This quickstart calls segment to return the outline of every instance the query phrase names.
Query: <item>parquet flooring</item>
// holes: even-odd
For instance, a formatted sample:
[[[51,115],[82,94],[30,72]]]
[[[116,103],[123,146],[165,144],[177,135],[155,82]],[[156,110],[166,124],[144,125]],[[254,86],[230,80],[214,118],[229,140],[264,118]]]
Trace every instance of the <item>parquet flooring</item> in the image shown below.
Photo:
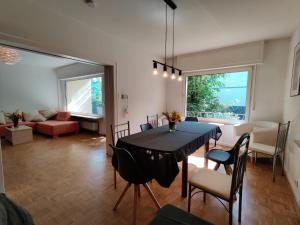
[[[105,149],[105,139],[88,134],[80,134],[61,137],[54,139],[38,135],[34,135],[34,142],[11,147],[8,143],[3,143],[3,150],[4,170],[7,195],[28,209],[33,216],[36,225],[126,225],[130,224],[132,213],[133,190],[129,191],[118,208],[117,212],[112,211],[113,206],[126,184],[119,176],[116,191],[113,187],[113,171],[111,165],[111,158],[106,156]],[[248,163],[244,184],[244,190],[242,220],[242,225],[299,225],[300,223],[297,216],[293,196],[286,177],[278,176],[275,185],[271,179],[271,163],[259,162],[254,166]],[[204,205],[201,194],[194,197],[192,203],[192,213],[216,224],[221,225],[228,224],[228,216],[222,205],[215,199],[209,195]],[[168,203],[175,205],[183,209],[187,210],[187,199],[181,198],[181,177],[179,174],[170,188],[162,188],[154,181],[150,185],[161,205]],[[142,196],[138,207],[137,224],[146,225],[155,214],[156,208],[144,189],[140,189]],[[189,170],[190,174],[199,167],[203,166],[202,148],[196,154],[189,158]],[[237,224],[237,203],[234,207],[234,224]]]

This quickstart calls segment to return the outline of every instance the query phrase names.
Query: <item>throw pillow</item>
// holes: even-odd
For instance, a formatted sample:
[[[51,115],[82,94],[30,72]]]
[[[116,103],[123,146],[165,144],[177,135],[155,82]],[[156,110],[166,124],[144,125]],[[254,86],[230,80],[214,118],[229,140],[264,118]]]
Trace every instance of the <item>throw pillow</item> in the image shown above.
[[[56,120],[59,121],[67,121],[71,120],[71,113],[69,112],[58,112],[56,116]]]
[[[30,122],[41,122],[46,121],[46,118],[41,115],[36,109],[35,111],[29,112],[25,112],[24,111],[23,116],[25,120],[25,121]]]
[[[45,109],[43,110],[39,110],[39,113],[44,117],[47,119],[48,119],[55,116],[57,113],[57,111],[49,109]]]
[[[0,112],[0,124],[6,124],[6,122],[5,117],[3,112]]]

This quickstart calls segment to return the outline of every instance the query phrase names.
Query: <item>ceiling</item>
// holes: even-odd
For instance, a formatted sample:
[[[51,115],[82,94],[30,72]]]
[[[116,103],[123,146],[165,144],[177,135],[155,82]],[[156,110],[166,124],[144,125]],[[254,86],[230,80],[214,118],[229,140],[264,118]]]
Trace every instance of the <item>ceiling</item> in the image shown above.
[[[53,56],[37,53],[28,51],[18,50],[17,50],[19,53],[21,57],[19,64],[26,65],[42,67],[51,69],[55,69],[60,67],[72,64],[77,63],[77,61],[71,59]]]
[[[176,40],[175,49],[175,54],[181,54],[200,51],[260,40],[272,39],[290,36],[300,21],[300,0],[173,0],[179,6],[176,11],[175,28]],[[42,6],[101,30],[115,37],[142,47],[148,49],[148,51],[158,56],[164,55],[164,31],[165,5],[163,0],[96,0],[96,8],[89,8],[82,0],[30,0],[35,4],[43,5]],[[171,53],[171,41],[168,50]],[[169,9],[169,16],[171,12]]]
[[[79,62],[71,59],[59,57],[33,52],[17,49],[17,51],[20,56],[20,61],[15,65],[26,65],[40,67],[51,69],[55,69],[64,66],[72,64]],[[1,62],[0,60],[0,65],[6,65],[2,63]]]

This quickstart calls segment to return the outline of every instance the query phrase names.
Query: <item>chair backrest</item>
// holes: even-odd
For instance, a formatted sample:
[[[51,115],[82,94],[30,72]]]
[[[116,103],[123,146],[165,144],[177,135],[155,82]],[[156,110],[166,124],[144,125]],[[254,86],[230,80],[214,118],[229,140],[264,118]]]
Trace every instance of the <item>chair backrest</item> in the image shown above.
[[[130,124],[128,120],[126,123],[119,124],[113,125],[112,123],[111,128],[111,132],[113,145],[115,146],[118,139],[123,137],[131,135],[130,134]]]
[[[278,125],[278,122],[268,121],[254,121],[253,123],[252,121],[252,125],[255,127],[268,128],[273,128],[277,129]]]
[[[153,129],[153,126],[149,123],[145,123],[147,124],[141,124],[140,127],[142,132]]]
[[[277,154],[285,151],[287,138],[290,125],[290,121],[286,122],[288,123],[279,123],[277,136],[275,148],[275,154]]]
[[[196,117],[187,117],[186,116],[185,121],[189,121],[198,122],[198,118]]]
[[[158,114],[154,114],[156,115],[147,115],[147,123],[151,124],[153,126],[151,127],[157,128],[159,124],[158,121],[159,119]]]
[[[117,159],[118,164],[117,165],[117,170],[121,177],[128,182],[136,184],[142,184],[148,182],[149,180],[144,174],[134,158],[131,153],[127,150],[123,148],[119,148],[115,146],[111,145],[110,145]]]
[[[236,148],[234,152],[234,167],[232,176],[231,189],[230,196],[232,199],[234,195],[239,189],[242,186],[243,182],[244,173],[246,168],[248,153],[249,144],[250,138],[250,134],[248,133],[244,133],[239,139],[235,145],[234,148]]]

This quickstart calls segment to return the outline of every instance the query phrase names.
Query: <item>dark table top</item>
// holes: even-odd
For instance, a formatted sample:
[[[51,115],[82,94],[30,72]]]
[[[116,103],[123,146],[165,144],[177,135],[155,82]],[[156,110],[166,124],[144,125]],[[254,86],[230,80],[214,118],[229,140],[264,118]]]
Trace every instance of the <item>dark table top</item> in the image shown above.
[[[199,142],[202,142],[199,147],[206,143],[210,138],[214,138],[217,133],[221,133],[220,128],[216,125],[198,122],[190,122],[186,121],[176,124],[176,132],[170,132],[168,125],[160,127],[143,132],[138,133],[119,139],[117,145],[121,147],[121,146],[132,147],[149,150],[162,152],[167,153],[173,153],[180,150],[184,148],[188,145],[196,141],[199,146]]]

